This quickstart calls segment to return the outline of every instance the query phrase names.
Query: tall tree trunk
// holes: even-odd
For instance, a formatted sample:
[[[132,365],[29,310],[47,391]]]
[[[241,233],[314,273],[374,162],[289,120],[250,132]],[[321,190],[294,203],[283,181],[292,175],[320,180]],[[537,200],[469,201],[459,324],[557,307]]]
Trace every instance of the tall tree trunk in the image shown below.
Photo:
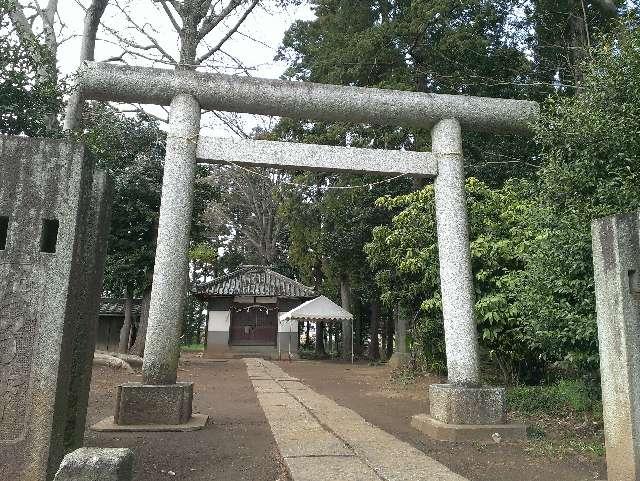
[[[95,59],[95,48],[97,33],[103,14],[110,0],[93,0],[87,9],[85,15],[84,26],[79,63],[81,66],[84,61],[91,61]],[[68,101],[64,121],[64,131],[77,130],[81,124],[82,110],[82,101],[80,96],[77,92],[73,92]]]
[[[379,303],[377,299],[371,303],[370,308],[370,342],[368,348],[368,358],[373,361],[378,361],[380,358],[379,341],[378,337],[379,315]]]
[[[150,305],[151,300],[152,284],[154,272],[153,269],[151,271],[146,273],[147,279],[147,287],[143,293],[139,323],[136,339],[133,346],[130,349],[130,353],[142,357],[144,356],[145,345]],[[157,219],[152,226],[152,236],[154,248],[154,252],[157,246],[157,242],[159,222]]]
[[[132,297],[129,291],[127,291],[126,294],[124,309],[124,321],[122,327],[120,331],[118,353],[127,353],[129,346],[129,340],[131,328],[132,318]]]
[[[315,352],[317,356],[322,357],[326,355],[325,347],[324,345],[324,341],[325,327],[324,322],[318,322],[316,325],[316,341]]]
[[[364,351],[363,342],[363,327],[361,318],[355,316],[354,321],[354,337],[353,344],[354,353],[356,357],[362,357]]]
[[[380,325],[381,343],[379,349],[381,359],[385,360],[389,359],[386,356],[388,339],[387,334],[388,334],[388,330],[387,326],[389,322],[387,316],[381,317]]]
[[[342,322],[342,359],[346,361],[351,360],[353,347],[352,342],[352,338],[353,320],[346,320]],[[341,278],[340,292],[341,294],[341,303],[343,308],[351,313],[351,289],[348,277],[344,274]]]
[[[395,320],[393,310],[389,315],[387,319],[387,333],[386,340],[387,338],[386,349],[386,358],[387,360],[391,358],[393,354],[394,350],[394,342]]]
[[[151,287],[148,287],[143,294],[140,319],[136,339],[133,346],[130,348],[129,353],[138,356],[143,357],[144,353],[149,312],[151,296]]]
[[[584,78],[584,67],[583,63],[589,54],[590,45],[589,30],[585,13],[583,0],[573,0],[569,14],[570,46],[569,56],[573,70],[574,82],[578,90]]]
[[[407,314],[403,308],[398,304],[395,309],[396,323],[395,325],[396,343],[397,344],[396,349],[398,353],[403,355],[407,353],[407,331],[410,327],[407,318]]]

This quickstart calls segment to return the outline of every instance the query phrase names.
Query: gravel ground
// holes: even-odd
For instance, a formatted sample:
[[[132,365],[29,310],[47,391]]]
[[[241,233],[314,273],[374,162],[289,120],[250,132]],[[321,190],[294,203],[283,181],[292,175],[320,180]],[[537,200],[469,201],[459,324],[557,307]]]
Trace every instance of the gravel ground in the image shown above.
[[[195,382],[194,412],[207,413],[211,418],[205,430],[183,433],[97,433],[87,430],[85,443],[90,446],[133,448],[136,454],[136,481],[188,480],[193,481],[215,480],[236,481],[290,481],[267,422],[259,405],[242,360],[232,360],[219,362],[200,359],[191,355],[183,355],[179,372],[179,380]],[[113,414],[115,399],[115,387],[118,383],[141,380],[140,374],[130,375],[107,368],[95,367],[93,373],[92,386],[89,405],[88,423],[92,424]]]

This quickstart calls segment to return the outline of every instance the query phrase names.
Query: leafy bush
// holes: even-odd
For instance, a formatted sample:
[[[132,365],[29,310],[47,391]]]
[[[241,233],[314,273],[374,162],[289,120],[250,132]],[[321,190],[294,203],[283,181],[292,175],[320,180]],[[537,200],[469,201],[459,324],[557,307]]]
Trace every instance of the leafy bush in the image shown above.
[[[540,214],[521,183],[510,183],[501,190],[492,189],[477,179],[469,178],[466,185],[471,234],[471,252],[476,294],[476,307],[480,342],[488,354],[500,367],[503,377],[515,380],[521,375],[538,372],[539,356],[530,349],[527,331],[523,329],[516,301],[520,291],[519,280],[527,258],[536,241],[536,234],[530,226]],[[444,337],[439,286],[438,255],[436,236],[434,191],[431,185],[421,191],[395,198],[381,198],[378,203],[390,209],[404,208],[393,218],[392,225],[375,228],[373,241],[366,248],[370,261],[379,271],[378,282],[383,293],[382,299],[391,305],[396,302],[420,306],[420,314],[412,331],[413,344],[424,367],[436,373],[442,373],[446,370]],[[387,271],[394,271],[394,276],[388,276]]]

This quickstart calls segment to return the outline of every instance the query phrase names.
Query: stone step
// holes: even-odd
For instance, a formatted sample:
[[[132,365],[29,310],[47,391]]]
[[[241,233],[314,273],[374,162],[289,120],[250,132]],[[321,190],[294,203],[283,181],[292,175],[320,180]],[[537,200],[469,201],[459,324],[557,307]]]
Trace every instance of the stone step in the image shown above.
[[[229,350],[236,352],[266,352],[270,353],[273,352],[277,353],[277,348],[273,345],[229,345]]]
[[[257,358],[269,360],[274,360],[278,359],[278,350],[272,345],[260,346],[262,345],[229,345],[229,350],[224,355],[225,357],[234,359],[253,358]]]

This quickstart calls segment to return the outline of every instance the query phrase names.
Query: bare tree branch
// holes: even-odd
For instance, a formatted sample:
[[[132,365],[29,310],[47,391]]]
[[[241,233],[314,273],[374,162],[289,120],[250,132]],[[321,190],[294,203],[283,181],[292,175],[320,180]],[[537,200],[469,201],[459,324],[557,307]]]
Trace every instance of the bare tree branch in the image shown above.
[[[95,59],[95,48],[97,33],[101,19],[110,0],[93,0],[91,4],[88,8],[85,15],[83,34],[83,39],[81,48],[80,61],[91,61]]]
[[[219,14],[215,14],[213,5],[210,14],[203,22],[198,35],[198,40],[202,40],[207,35],[219,24],[239,6],[241,2],[240,0],[231,0],[227,6]]]
[[[43,23],[43,28],[45,39],[45,43],[55,58],[58,45],[56,39],[57,38],[55,30],[55,19],[58,7],[58,0],[50,0],[46,8],[41,11],[41,15]]]
[[[239,59],[220,48],[219,52],[224,55],[228,57],[236,64],[235,68],[244,72],[246,76],[251,76],[251,71],[250,73],[251,68],[245,66]]]
[[[175,64],[179,64],[178,63],[175,58],[166,51],[153,36],[146,32],[145,26],[139,26],[131,17],[121,5],[116,1],[115,3],[116,7],[120,10],[132,27],[146,37],[153,45],[162,55],[162,56],[171,61]],[[114,34],[119,40],[125,42],[130,46],[134,48],[141,48],[135,46],[135,43],[124,39],[121,35],[116,34],[113,29],[110,29],[110,33]]]
[[[218,44],[197,59],[197,63],[201,63],[216,53],[224,44],[238,29],[248,16],[258,4],[260,0],[252,0],[250,5],[236,23],[218,43]]]
[[[167,109],[163,109],[167,115],[166,117],[162,117],[146,110],[139,104],[130,104],[133,108],[125,109],[119,108],[119,111],[125,113],[136,113],[145,115],[150,117],[162,123],[168,123],[168,113]]]
[[[171,22],[176,32],[180,33],[181,29],[181,28],[177,21],[177,20],[166,3],[166,2],[162,1],[164,2],[160,2],[162,7],[165,12],[165,13]]]
[[[227,118],[221,113],[216,111],[210,112],[217,118],[234,133],[242,138],[247,139],[249,138],[249,135],[235,122]]]
[[[9,17],[14,25],[17,33],[22,39],[29,41],[37,41],[37,37],[32,28],[32,22],[29,21],[25,15],[23,8],[17,1],[13,3],[13,9],[9,9]],[[36,13],[33,18],[38,16]]]

